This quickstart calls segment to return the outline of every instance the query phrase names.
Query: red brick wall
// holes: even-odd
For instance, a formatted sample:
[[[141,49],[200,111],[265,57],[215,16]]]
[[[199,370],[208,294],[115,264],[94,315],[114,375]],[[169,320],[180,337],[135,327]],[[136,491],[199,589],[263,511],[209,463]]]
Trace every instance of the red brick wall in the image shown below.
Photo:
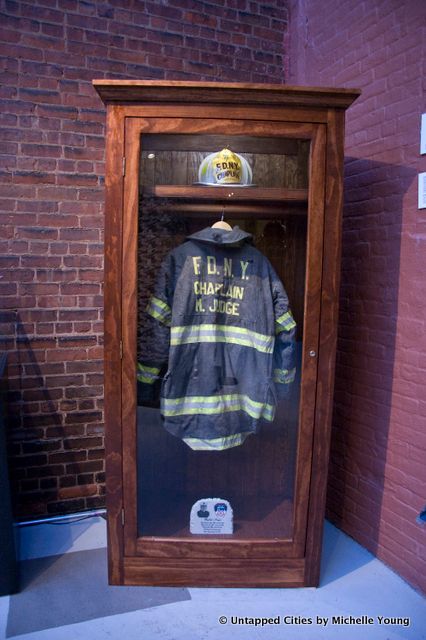
[[[424,51],[426,7],[422,1],[368,0],[354,3],[350,0],[325,0],[318,2],[291,0],[289,6],[290,82],[311,85],[360,87],[364,94],[347,113],[346,164],[340,331],[337,365],[334,425],[328,501],[328,517],[417,587],[426,589],[426,568],[424,550],[425,531],[414,521],[426,502],[426,405],[425,262],[426,212],[417,208],[417,172],[426,170],[425,159],[419,155],[420,114],[424,111]]]
[[[31,0],[25,1],[3,0],[0,11],[0,106],[3,141],[0,148],[1,176],[0,208],[2,219],[0,293],[2,300],[1,328],[9,355],[9,377],[12,433],[11,440],[16,514],[21,517],[79,510],[103,505],[104,456],[103,441],[102,315],[104,124],[104,107],[90,83],[96,77],[192,79],[257,82],[283,82],[283,36],[287,12],[281,0],[266,0],[260,3],[249,0],[169,0],[165,2],[137,0]]]

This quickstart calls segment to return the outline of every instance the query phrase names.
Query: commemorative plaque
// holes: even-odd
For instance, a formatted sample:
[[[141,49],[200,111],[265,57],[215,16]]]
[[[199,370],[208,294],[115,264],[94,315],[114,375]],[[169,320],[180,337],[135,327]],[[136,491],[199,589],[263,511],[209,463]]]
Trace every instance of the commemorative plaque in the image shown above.
[[[220,534],[233,534],[233,512],[229,501],[219,498],[204,498],[195,502],[191,509],[190,520],[190,533],[195,534],[217,535]]]

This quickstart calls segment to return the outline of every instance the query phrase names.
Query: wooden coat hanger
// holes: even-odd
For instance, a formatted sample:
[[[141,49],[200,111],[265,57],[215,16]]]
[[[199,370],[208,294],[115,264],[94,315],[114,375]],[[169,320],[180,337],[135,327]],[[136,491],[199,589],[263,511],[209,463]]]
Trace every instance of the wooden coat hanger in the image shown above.
[[[232,227],[225,221],[224,220],[224,215],[225,209],[223,206],[222,211],[221,220],[216,222],[212,225],[212,228],[218,228],[223,229],[228,231],[232,231]]]

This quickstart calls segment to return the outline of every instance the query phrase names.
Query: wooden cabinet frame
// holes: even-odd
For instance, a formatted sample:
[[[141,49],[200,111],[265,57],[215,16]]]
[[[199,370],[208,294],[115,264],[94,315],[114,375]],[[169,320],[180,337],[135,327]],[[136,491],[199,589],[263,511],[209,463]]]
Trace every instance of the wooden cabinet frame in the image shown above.
[[[344,111],[360,93],[354,90],[288,88],[284,86],[101,80],[93,83],[107,105],[106,233],[105,244],[105,399],[109,575],[111,584],[238,586],[313,586],[318,585],[329,451],[339,288],[344,118]],[[308,199],[308,229],[305,294],[303,369],[300,408],[293,535],[291,539],[189,539],[150,537],[138,538],[136,519],[136,281],[139,157],[144,134],[227,134],[295,138],[310,140],[309,192],[282,193],[280,189],[259,189],[255,197],[268,201],[285,198],[289,201]],[[191,188],[166,186],[157,193],[177,197],[191,197]]]

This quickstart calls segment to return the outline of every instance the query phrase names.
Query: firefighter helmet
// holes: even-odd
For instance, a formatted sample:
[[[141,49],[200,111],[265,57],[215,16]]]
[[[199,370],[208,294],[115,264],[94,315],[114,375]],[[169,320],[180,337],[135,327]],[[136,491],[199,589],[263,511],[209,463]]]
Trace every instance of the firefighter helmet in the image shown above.
[[[248,162],[244,157],[225,148],[220,151],[208,155],[202,162],[199,168],[199,182],[210,185],[250,185],[252,181],[252,171]]]

